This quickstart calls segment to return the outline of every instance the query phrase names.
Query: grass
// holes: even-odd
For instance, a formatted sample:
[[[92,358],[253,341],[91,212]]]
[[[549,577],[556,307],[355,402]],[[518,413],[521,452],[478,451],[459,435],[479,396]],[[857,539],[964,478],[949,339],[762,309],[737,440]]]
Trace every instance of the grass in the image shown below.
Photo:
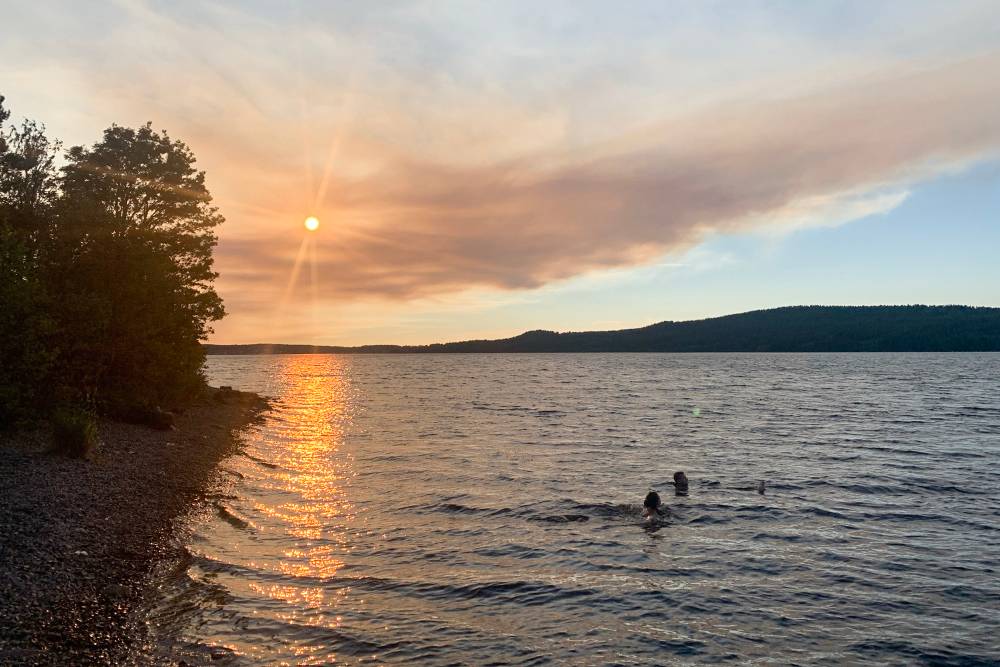
[[[64,408],[54,413],[51,419],[53,430],[53,452],[76,458],[88,458],[96,446],[97,442],[97,421],[92,414],[84,410],[76,408]]]

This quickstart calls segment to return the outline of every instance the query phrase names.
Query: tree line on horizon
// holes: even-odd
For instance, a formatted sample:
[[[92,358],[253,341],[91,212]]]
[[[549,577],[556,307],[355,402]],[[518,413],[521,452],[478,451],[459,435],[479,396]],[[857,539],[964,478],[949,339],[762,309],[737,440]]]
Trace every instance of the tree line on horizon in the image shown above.
[[[112,124],[93,145],[68,148],[47,136],[43,125],[29,119],[8,127],[9,114],[0,95],[0,427],[40,417],[67,406],[108,414],[181,403],[204,388],[204,353],[200,343],[224,314],[223,303],[214,289],[213,252],[217,239],[214,229],[224,220],[212,203],[203,172],[195,169],[195,156],[186,145],[147,124],[134,129]]]
[[[366,345],[355,347],[284,344],[204,345],[208,354],[222,355],[251,354],[363,353],[374,354],[414,353],[691,352],[919,352],[942,351],[1000,351],[1000,308],[953,305],[943,306],[914,305],[896,306],[814,306],[782,307],[690,321],[666,321],[639,328],[609,331],[559,332],[541,330],[529,331],[510,338],[491,340],[473,340],[423,345]]]

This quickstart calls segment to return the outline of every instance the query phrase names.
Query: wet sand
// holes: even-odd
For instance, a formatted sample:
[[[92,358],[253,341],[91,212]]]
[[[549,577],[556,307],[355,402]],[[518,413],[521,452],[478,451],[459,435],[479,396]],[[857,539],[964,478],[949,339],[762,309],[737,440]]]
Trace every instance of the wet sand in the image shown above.
[[[266,409],[266,402],[253,393],[231,392],[223,403],[212,399],[190,408],[177,417],[175,431],[157,431],[141,426],[104,422],[100,427],[100,444],[91,460],[75,460],[49,454],[45,432],[0,436],[0,664],[125,664],[150,662],[151,648],[145,618],[154,568],[177,557],[177,534],[185,516],[203,500],[220,460],[237,448],[239,434]]]

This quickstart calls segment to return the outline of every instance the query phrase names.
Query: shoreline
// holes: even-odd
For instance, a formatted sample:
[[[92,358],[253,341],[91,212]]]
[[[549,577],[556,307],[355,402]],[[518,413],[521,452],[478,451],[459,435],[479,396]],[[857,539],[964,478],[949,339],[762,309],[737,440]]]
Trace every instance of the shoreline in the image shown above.
[[[90,460],[71,459],[48,453],[49,441],[45,430],[0,436],[0,662],[7,664],[128,664],[149,656],[150,634],[146,624],[150,583],[156,567],[178,556],[175,538],[194,505],[204,500],[221,460],[238,450],[241,432],[257,421],[267,408],[267,401],[254,393],[232,391],[222,394],[215,392],[175,417],[175,430],[160,431],[137,425],[103,421],[99,428],[100,443]]]

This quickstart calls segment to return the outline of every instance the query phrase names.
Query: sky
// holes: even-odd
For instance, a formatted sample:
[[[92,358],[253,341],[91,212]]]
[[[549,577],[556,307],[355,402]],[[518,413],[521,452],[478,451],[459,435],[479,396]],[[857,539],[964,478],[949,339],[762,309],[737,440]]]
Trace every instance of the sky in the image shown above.
[[[308,2],[62,1],[5,3],[0,28],[0,90],[14,116],[37,119],[67,145],[94,143],[109,124],[136,125],[148,121],[191,146],[225,220],[216,252],[217,286],[229,312],[210,339],[220,343],[407,344],[508,336],[532,329],[572,330],[615,329],[798,304],[1000,304],[1000,15],[995,2],[721,2],[461,1]],[[308,215],[321,220],[315,233],[302,226]]]

